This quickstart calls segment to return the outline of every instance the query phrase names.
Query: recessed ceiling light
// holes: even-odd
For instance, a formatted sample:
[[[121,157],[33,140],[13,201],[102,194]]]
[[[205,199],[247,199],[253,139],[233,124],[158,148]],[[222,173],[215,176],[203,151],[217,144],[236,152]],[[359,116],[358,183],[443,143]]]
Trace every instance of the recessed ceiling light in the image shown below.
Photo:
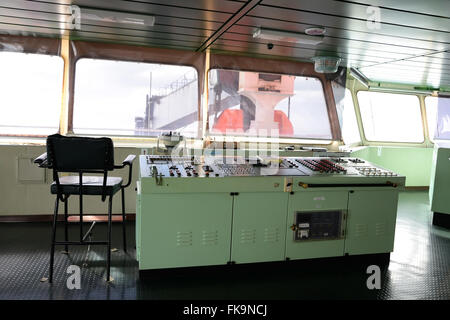
[[[322,27],[310,27],[312,28],[308,28],[305,30],[305,34],[310,35],[317,36],[324,35],[326,33],[326,29]]]

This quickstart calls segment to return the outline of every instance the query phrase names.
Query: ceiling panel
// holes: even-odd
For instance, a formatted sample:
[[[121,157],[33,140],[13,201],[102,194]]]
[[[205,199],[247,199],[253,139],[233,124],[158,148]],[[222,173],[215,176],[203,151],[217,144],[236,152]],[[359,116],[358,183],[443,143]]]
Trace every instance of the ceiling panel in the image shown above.
[[[393,71],[392,68],[380,68],[382,69],[370,70],[364,70],[365,74],[370,77],[371,81],[392,82],[398,82],[394,80],[396,80],[399,76],[403,79],[402,83],[414,84],[435,87],[439,87],[442,81],[443,82],[449,83],[450,78],[438,73],[424,72],[416,71],[406,72],[404,71],[400,72],[397,70]]]
[[[131,1],[103,0],[92,1],[86,0],[79,0],[74,2],[74,4],[79,5],[81,8],[86,7],[98,9],[117,10],[117,11],[153,15],[158,19],[159,16],[176,17],[186,18],[206,21],[225,22],[233,14],[219,11],[193,9],[185,7],[166,5],[164,1],[160,1],[161,4],[152,4],[143,2]]]
[[[312,26],[322,26],[326,28],[325,40],[315,47],[320,56],[323,49],[329,52],[334,52],[353,67],[361,67],[361,71],[372,80],[429,85],[441,85],[446,86],[450,85],[449,73],[450,55],[448,51],[450,44],[450,1],[444,0],[434,1],[430,4],[435,6],[434,10],[430,10],[426,14],[422,9],[427,6],[417,1],[384,1],[286,0],[263,0],[261,5],[257,6],[226,33],[222,36],[222,40],[239,40],[243,42],[242,46],[247,47],[255,52],[268,54],[269,50],[262,45],[258,47],[254,44],[247,46],[246,42],[265,42],[251,37],[255,28],[260,27],[304,33],[305,29]],[[380,5],[380,29],[368,28],[367,20],[368,16],[367,9],[370,3]],[[288,51],[295,57],[308,57],[312,51],[303,49]],[[283,50],[276,53],[284,55]]]
[[[85,33],[112,35],[123,36],[122,41],[124,37],[129,37],[132,41],[137,40],[134,38],[140,38],[144,41],[150,41],[153,39],[167,39],[169,42],[173,40],[184,41],[187,43],[195,43],[195,45],[200,45],[207,37],[203,36],[173,33],[156,32],[152,29],[151,31],[145,30],[127,29],[84,25],[81,31]],[[76,31],[70,31],[69,25],[64,23],[41,21],[33,21],[32,25],[35,26],[42,27],[55,30],[56,34],[58,31],[63,30],[72,35],[78,37],[80,33]],[[5,23],[19,25],[23,20],[16,18],[6,18],[0,17],[0,23],[5,24]]]
[[[430,53],[435,51],[428,49],[427,50],[410,47],[394,46],[381,43],[377,43],[347,39],[329,37],[325,37],[323,42],[316,46],[275,41],[270,41],[275,45],[281,45],[297,47],[305,47],[316,50],[319,52],[323,50],[329,51],[355,53],[364,54],[368,56],[381,56],[391,59],[397,59]],[[222,36],[222,39],[227,39],[246,42],[258,42],[266,45],[269,41],[253,38],[252,34],[245,34],[232,32],[232,28]],[[270,51],[265,53],[270,54]]]
[[[349,30],[363,31],[375,34],[400,36],[404,37],[438,41],[445,42],[449,42],[449,32],[438,29],[425,29],[413,28],[405,25],[383,24],[380,29],[370,29],[368,28],[366,19],[354,19],[350,17],[346,17],[321,14],[320,11],[316,12],[309,12],[264,6],[258,6],[247,15],[249,17],[256,17],[267,18],[276,21],[284,21],[294,23],[299,22],[314,25],[344,29]],[[315,1],[320,4],[322,1]]]
[[[137,43],[142,45],[164,47],[180,47],[184,49],[195,50],[230,18],[234,12],[240,8],[243,4],[237,1],[204,0],[200,1],[190,0],[178,1],[174,0],[164,1],[127,1],[111,0],[89,1],[85,0],[71,1],[41,1],[5,0],[0,3],[0,23],[4,32],[24,34],[33,34],[47,36],[56,36],[67,35],[77,39],[83,39],[83,37],[103,39],[110,41]],[[154,27],[140,27],[124,24],[93,21],[88,23],[82,21],[81,30],[71,32],[69,23],[71,17],[68,13],[70,4],[75,4],[84,7],[113,10],[136,13],[154,15],[156,19]]]
[[[196,29],[200,32],[204,30],[213,31],[219,28],[222,24],[221,22],[205,21],[187,18],[170,17],[160,16],[155,22],[155,26],[151,28],[152,29],[164,26],[168,26],[182,28]],[[4,17],[15,18],[39,20],[55,22],[64,21],[70,21],[70,16],[67,14],[62,14],[47,12],[23,10],[0,7],[0,17]],[[128,25],[107,23],[107,22],[92,21],[88,25],[110,26],[112,27],[123,28],[127,27],[131,29],[136,27]],[[23,20],[23,24],[27,24],[27,22]],[[85,23],[81,24],[82,29]],[[150,30],[149,26],[147,30]]]
[[[404,37],[392,34],[383,34],[376,32],[369,32],[365,30],[348,30],[348,29],[325,26],[326,30],[326,36],[341,39],[351,39],[355,41],[359,41],[375,43],[381,43],[391,45],[427,49],[440,50],[447,47],[450,43],[450,33],[441,35],[441,41],[426,39],[421,39],[416,36],[410,37]],[[295,22],[279,20],[267,19],[251,16],[253,17],[245,17],[232,27],[229,31],[241,33],[250,34],[259,26],[269,26],[274,29],[290,31],[303,33],[308,28],[318,26],[315,24],[302,23],[300,20]]]
[[[220,51],[228,50],[252,53],[259,54],[279,56],[287,56],[291,58],[296,58],[300,60],[309,61],[312,57],[316,56],[316,50],[307,48],[298,48],[290,46],[276,46],[271,50],[267,50],[266,44],[254,42],[247,42],[219,39],[212,47],[213,50],[222,50]],[[341,57],[343,58],[342,65],[346,65],[347,60],[359,64],[365,62],[365,58],[355,54],[342,53]],[[391,60],[381,57],[372,57],[371,63],[376,63],[387,62]]]
[[[110,23],[103,23],[102,25],[98,24],[83,24],[80,31],[92,31],[110,33],[114,33],[133,36],[147,34],[157,34],[160,36],[165,37],[173,35],[180,36],[185,36],[192,39],[197,38],[205,39],[212,34],[212,30],[199,29],[166,25],[156,25],[151,28],[139,28],[127,25],[113,25]],[[5,23],[27,26],[35,26],[44,27],[52,29],[62,29],[68,32],[70,31],[70,24],[66,22],[58,22],[53,20],[35,19],[25,19],[21,17],[12,17],[0,15],[0,22]]]
[[[6,33],[49,36],[69,35],[73,39],[80,39],[186,49],[194,51],[204,51],[208,46],[215,52],[227,52],[292,58],[305,61],[316,55],[338,55],[343,59],[342,65],[357,67],[372,80],[433,85],[450,86],[450,33],[450,0],[319,0],[263,0],[252,8],[257,1],[235,0],[45,0],[34,1],[14,0],[1,0],[0,5],[0,33]],[[72,4],[92,8],[153,15],[156,19],[154,27],[139,27],[113,23],[100,22],[82,23],[81,31],[70,31],[65,21],[69,21],[68,6]],[[257,27],[262,27],[303,33],[306,28],[317,25],[326,27],[325,40],[317,46],[276,42],[272,50],[267,50],[267,42],[253,38],[252,34]],[[380,7],[380,29],[369,28],[367,22],[369,5]]]
[[[448,0],[425,0],[427,1],[419,0],[357,0],[351,2],[374,6],[378,6],[384,8],[395,9],[408,12],[413,12],[432,15],[441,16],[446,16],[448,19],[449,4]],[[350,1],[344,0],[338,0],[335,2],[348,2]]]
[[[260,15],[257,13],[265,12],[269,10],[277,12],[277,8],[286,8],[289,10],[283,12],[304,12],[317,13],[332,17],[341,17],[347,19],[358,20],[365,23],[372,13],[368,14],[367,9],[370,5],[357,2],[328,0],[304,0],[300,1],[292,0],[263,0],[262,5],[255,10],[254,15]],[[405,26],[412,28],[434,30],[449,32],[450,28],[448,17],[435,16],[431,16],[418,11],[414,12],[413,10],[405,11],[383,7],[379,7],[379,14],[381,29],[386,25],[396,25]],[[406,0],[402,8],[409,7]],[[448,12],[449,7],[445,8]],[[443,10],[440,14],[445,13]]]

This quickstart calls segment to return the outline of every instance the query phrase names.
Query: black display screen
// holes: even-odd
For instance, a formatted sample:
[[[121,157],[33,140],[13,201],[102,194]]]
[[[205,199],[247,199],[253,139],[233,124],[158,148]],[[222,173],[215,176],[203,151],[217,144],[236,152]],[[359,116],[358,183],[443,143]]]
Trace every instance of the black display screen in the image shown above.
[[[341,237],[341,231],[342,211],[316,211],[312,212],[295,212],[295,224],[296,226],[294,234],[294,240],[298,241],[324,239],[335,239]]]

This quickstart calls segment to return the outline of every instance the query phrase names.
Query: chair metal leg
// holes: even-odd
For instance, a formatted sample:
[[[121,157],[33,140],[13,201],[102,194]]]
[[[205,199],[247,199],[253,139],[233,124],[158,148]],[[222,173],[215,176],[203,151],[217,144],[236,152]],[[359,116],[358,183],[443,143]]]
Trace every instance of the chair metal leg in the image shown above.
[[[112,201],[113,197],[111,194],[109,198],[108,211],[108,236],[107,255],[107,274],[106,281],[110,281],[111,280],[110,276],[110,272],[111,252],[111,242],[112,214]]]
[[[121,188],[122,196],[122,219],[123,237],[123,248],[124,252],[127,252],[126,239],[126,223],[125,204],[125,195],[124,188]]]
[[[80,192],[79,199],[79,219],[80,227],[79,225],[80,231],[79,229],[80,237],[80,242],[82,242],[83,236],[83,196]]]
[[[64,214],[65,222],[64,220],[65,226],[65,240],[67,243],[68,239],[68,196],[65,197],[64,206]],[[68,253],[68,245],[65,245],[65,252]]]
[[[57,217],[58,213],[59,199],[58,194],[56,197],[55,204],[53,221],[52,230],[52,238],[51,245],[50,260],[49,279],[49,283],[52,283],[53,279],[53,275],[54,255],[55,247],[56,229]]]

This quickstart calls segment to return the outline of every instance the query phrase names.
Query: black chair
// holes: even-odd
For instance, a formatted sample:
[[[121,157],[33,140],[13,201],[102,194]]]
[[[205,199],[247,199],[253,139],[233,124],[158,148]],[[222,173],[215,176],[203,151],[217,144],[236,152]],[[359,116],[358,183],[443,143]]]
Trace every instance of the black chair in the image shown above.
[[[33,161],[41,167],[53,169],[53,182],[51,186],[51,194],[56,194],[56,198],[53,218],[49,278],[49,282],[53,282],[53,275],[54,253],[56,245],[64,245],[67,253],[69,245],[107,245],[107,273],[106,280],[110,282],[111,238],[112,214],[112,201],[114,194],[121,190],[122,196],[122,211],[123,245],[126,253],[126,227],[125,204],[125,194],[124,189],[130,185],[132,177],[132,163],[136,156],[130,155],[118,166],[114,164],[114,154],[113,143],[110,138],[69,137],[56,134],[47,137],[47,151]],[[87,232],[83,235],[83,195],[93,195],[100,196],[103,202],[109,196],[108,209],[108,241],[86,241],[86,238],[90,235],[95,224],[95,220]],[[68,200],[71,195],[79,195],[79,210],[80,237],[79,241],[68,241]],[[59,201],[64,202],[65,241],[56,241],[56,226],[58,213]],[[121,177],[108,177],[108,171],[124,168],[129,165],[129,175],[127,184],[123,185]],[[59,176],[60,172],[78,173],[78,176]],[[86,173],[100,173],[104,176],[82,176]]]

